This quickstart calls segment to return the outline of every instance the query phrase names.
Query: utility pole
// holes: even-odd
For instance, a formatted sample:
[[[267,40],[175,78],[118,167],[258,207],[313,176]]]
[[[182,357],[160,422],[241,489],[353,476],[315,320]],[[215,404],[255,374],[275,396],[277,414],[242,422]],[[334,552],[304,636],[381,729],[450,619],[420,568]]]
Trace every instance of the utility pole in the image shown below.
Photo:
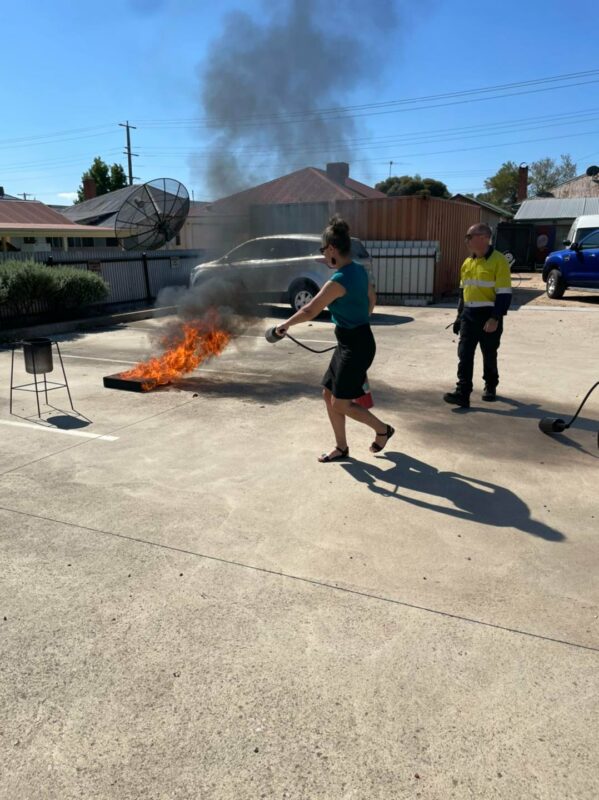
[[[392,159],[389,163],[389,177],[391,177],[391,174],[393,162]]]
[[[128,173],[129,185],[133,185],[132,156],[137,156],[139,155],[131,152],[130,129],[136,129],[136,126],[130,125],[127,120],[126,123],[119,123],[119,126],[126,128],[126,148],[124,152],[128,159]]]

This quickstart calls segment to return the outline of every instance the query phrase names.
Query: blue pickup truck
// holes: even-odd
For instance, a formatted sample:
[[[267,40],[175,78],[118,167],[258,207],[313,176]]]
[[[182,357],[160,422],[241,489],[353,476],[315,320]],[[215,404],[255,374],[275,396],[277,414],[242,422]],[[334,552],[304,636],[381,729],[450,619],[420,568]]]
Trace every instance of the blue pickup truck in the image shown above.
[[[566,290],[570,287],[599,289],[599,230],[595,230],[577,242],[573,242],[567,249],[553,252],[546,258],[543,269],[542,277],[546,284],[546,290],[548,297],[556,299],[561,298]]]

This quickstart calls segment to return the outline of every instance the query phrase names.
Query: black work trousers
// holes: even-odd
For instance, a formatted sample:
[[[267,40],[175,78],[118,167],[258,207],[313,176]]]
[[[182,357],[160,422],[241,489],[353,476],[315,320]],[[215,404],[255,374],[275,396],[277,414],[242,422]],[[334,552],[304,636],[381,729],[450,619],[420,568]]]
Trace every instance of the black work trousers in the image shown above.
[[[503,329],[503,319],[499,318],[498,327],[494,333],[485,333],[484,326],[494,309],[490,307],[467,308],[462,312],[458,350],[457,392],[468,397],[473,390],[473,370],[476,347],[480,344],[483,360],[483,378],[486,386],[490,389],[496,389],[499,379],[497,364],[497,354]]]

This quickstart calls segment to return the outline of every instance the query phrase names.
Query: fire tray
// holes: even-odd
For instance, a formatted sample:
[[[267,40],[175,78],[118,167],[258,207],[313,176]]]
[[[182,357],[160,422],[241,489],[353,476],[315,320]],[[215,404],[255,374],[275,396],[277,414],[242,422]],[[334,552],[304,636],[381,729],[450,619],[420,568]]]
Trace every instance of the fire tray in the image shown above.
[[[142,393],[151,391],[156,388],[157,384],[154,380],[146,378],[125,378],[119,373],[103,377],[103,384],[105,388],[115,389]]]

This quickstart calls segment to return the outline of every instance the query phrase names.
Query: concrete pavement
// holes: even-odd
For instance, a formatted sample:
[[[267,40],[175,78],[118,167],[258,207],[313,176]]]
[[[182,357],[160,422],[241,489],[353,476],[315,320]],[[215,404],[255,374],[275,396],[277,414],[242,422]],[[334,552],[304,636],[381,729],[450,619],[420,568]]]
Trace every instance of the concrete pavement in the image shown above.
[[[462,411],[444,405],[440,396],[454,384],[455,338],[445,329],[455,312],[439,308],[386,308],[376,319],[377,358],[370,377],[378,414],[398,430],[382,455],[368,453],[371,432],[349,422],[350,461],[321,466],[315,456],[333,443],[317,386],[329,358],[307,353],[288,342],[269,345],[259,329],[249,330],[219,358],[167,390],[141,395],[102,389],[102,376],[124,369],[150,353],[159,319],[62,337],[61,344],[78,418],[58,391],[42,431],[33,417],[33,397],[20,393],[16,417],[8,414],[9,353],[0,353],[2,465],[0,471],[0,542],[4,572],[0,592],[2,749],[0,795],[13,798],[365,798],[525,798],[593,800],[598,795],[597,674],[599,651],[597,460],[598,396],[590,398],[578,425],[560,437],[545,437],[536,426],[542,415],[570,416],[597,376],[598,321],[594,307],[530,307],[510,313],[500,353],[501,401]],[[330,323],[319,321],[293,332],[316,343],[333,340]]]

